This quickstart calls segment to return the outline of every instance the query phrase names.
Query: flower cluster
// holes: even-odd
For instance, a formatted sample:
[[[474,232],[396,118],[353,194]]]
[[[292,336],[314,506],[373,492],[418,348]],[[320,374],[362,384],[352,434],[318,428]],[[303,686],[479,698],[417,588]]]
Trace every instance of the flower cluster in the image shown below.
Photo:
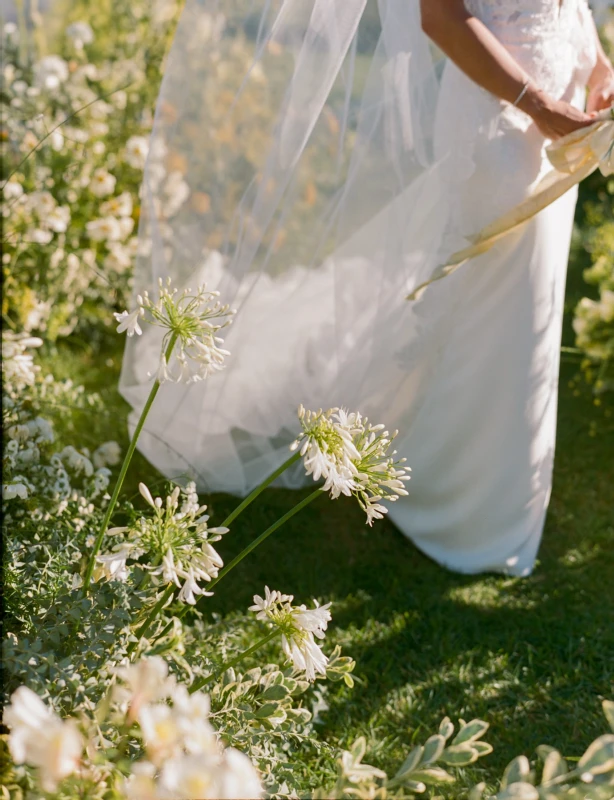
[[[317,674],[326,675],[327,658],[314,638],[323,639],[324,633],[331,618],[330,603],[320,606],[316,603],[315,608],[309,609],[304,605],[292,606],[293,596],[270,590],[267,585],[264,598],[258,595],[253,596],[254,604],[249,610],[256,612],[257,618],[272,623],[280,630],[283,650],[296,669],[303,671],[309,681],[314,681]]]
[[[164,502],[159,496],[154,499],[148,487],[141,483],[139,487],[140,492],[152,510],[151,516],[142,516],[130,527],[111,528],[107,533],[122,540],[109,552],[97,557],[98,568],[96,578],[105,577],[109,580],[127,581],[128,575],[127,561],[144,558],[143,567],[148,570],[154,581],[168,586],[173,584],[180,588],[179,600],[193,606],[196,602],[196,596],[210,594],[202,589],[198,582],[209,582],[217,576],[224,563],[211,543],[218,541],[229,529],[224,527],[208,528],[207,506],[199,504],[194,483],[189,483],[184,491],[177,486]]]
[[[614,358],[614,290],[602,289],[599,301],[583,297],[578,305],[573,323],[577,346],[586,352],[589,357],[596,360],[606,360]]]
[[[63,720],[48,708],[34,692],[22,685],[11,695],[11,704],[5,709],[4,720],[10,730],[8,745],[15,765],[27,764],[35,768],[40,787],[47,792],[66,792],[71,796],[93,796],[88,791],[104,785],[105,776],[121,787],[121,796],[136,800],[178,797],[188,800],[235,800],[241,798],[258,800],[263,794],[258,773],[249,758],[234,748],[224,748],[209,720],[210,698],[199,692],[189,693],[186,687],[168,675],[168,665],[161,657],[153,657],[115,668],[117,681],[112,692],[110,714],[106,721],[98,715],[97,722],[87,714],[81,714],[80,727],[74,719]],[[114,760],[114,753],[128,745],[128,739],[140,742],[140,757],[134,762],[128,778],[123,777]],[[110,750],[106,764],[101,745],[100,721],[104,723],[106,735],[119,746],[117,751]],[[72,779],[71,791],[65,782]]]
[[[16,764],[28,763],[38,769],[40,783],[44,791],[53,792],[61,780],[70,775],[78,768],[84,747],[83,738],[74,720],[62,720],[48,708],[36,694],[25,686],[22,686],[11,695],[11,704],[4,709],[4,723],[10,728],[9,747],[12,758]]]
[[[128,336],[141,335],[140,319],[165,330],[161,348],[160,363],[156,377],[161,384],[168,381],[192,383],[205,379],[209,374],[223,369],[225,356],[229,355],[228,351],[221,349],[222,339],[215,334],[231,323],[233,314],[228,305],[223,305],[218,301],[219,293],[215,291],[208,291],[204,285],[198,288],[194,294],[189,287],[179,294],[169,280],[165,283],[160,279],[157,301],[152,301],[147,292],[137,296],[137,309],[114,314],[118,322],[117,332],[126,332]]]
[[[122,683],[117,686],[114,694],[128,723],[134,726],[135,733],[142,740],[145,758],[137,762],[124,786],[124,795],[129,799],[178,797],[197,800],[210,798],[233,800],[237,798],[259,798],[262,794],[260,779],[249,758],[233,748],[223,748],[209,720],[210,706],[209,697],[199,692],[189,693],[185,686],[177,684],[174,678],[168,676],[168,666],[161,657],[151,657],[118,669],[117,674]]]
[[[394,460],[397,451],[388,454],[389,448],[397,433],[389,434],[382,425],[371,425],[367,418],[356,412],[349,412],[341,408],[332,408],[327,411],[308,411],[301,405],[297,411],[303,431],[291,446],[291,450],[300,450],[307,474],[312,475],[314,480],[325,479],[323,491],[329,491],[333,499],[342,494],[349,496],[354,495],[367,515],[367,523],[372,526],[374,519],[381,519],[388,509],[379,502],[384,500],[395,502],[399,496],[408,494],[403,484],[410,479],[409,468],[403,466],[406,459]]]
[[[133,25],[114,25],[111,53],[105,54],[101,27],[76,19],[65,27],[62,51],[37,58],[33,48],[20,46],[20,32],[14,23],[7,23],[1,30],[3,58],[3,137],[0,147],[10,178],[0,185],[4,236],[3,253],[5,313],[23,329],[45,331],[49,338],[67,335],[84,321],[101,321],[95,305],[111,305],[130,295],[130,270],[138,248],[134,228],[139,215],[138,196],[152,116],[150,111],[158,88],[147,61],[152,49],[147,43],[153,36],[157,43],[172,32],[172,25],[161,29],[152,19],[148,3],[138,0],[130,5],[130,14],[141,21],[138,36]],[[164,0],[173,14],[179,9],[176,0]],[[126,8],[114,10],[126,15]]]
[[[2,353],[3,379],[8,385],[12,384],[17,391],[33,384],[40,367],[34,364],[33,355],[27,352],[28,348],[38,348],[44,343],[40,338],[31,336],[26,333],[17,334],[11,331],[4,331],[2,335]]]

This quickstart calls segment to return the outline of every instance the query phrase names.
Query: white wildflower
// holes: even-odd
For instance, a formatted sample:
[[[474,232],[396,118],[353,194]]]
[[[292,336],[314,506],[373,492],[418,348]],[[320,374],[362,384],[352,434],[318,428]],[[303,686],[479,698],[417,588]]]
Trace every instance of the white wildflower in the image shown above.
[[[110,242],[108,248],[109,251],[104,260],[104,265],[107,270],[119,273],[123,273],[131,267],[133,262],[133,257],[129,249],[118,242]]]
[[[292,606],[293,597],[274,591],[272,592],[265,586],[265,599],[258,595],[254,595],[254,604],[249,610],[256,612],[258,619],[269,621],[278,627],[281,633],[282,649],[295,668],[304,672],[308,681],[314,681],[317,674],[325,674],[328,660],[313,637],[322,639],[331,617],[329,609],[330,603],[323,606],[316,605],[314,609],[307,609],[304,605],[296,607]]]
[[[3,376],[6,381],[15,385],[17,389],[34,384],[37,374],[40,370],[39,366],[33,364],[33,356],[25,351],[29,348],[36,348],[42,346],[43,342],[40,338],[31,336],[25,333],[16,334],[11,331],[5,331],[2,335],[2,354]]]
[[[133,555],[133,548],[126,545],[118,545],[114,550],[105,555],[97,555],[96,562],[102,565],[102,571],[106,580],[125,582],[128,578],[127,559]]]
[[[77,50],[82,50],[85,45],[91,44],[94,40],[94,34],[90,25],[84,21],[78,21],[66,27],[66,35],[72,40],[74,45]]]
[[[212,594],[201,589],[197,582],[193,567],[189,567],[185,576],[185,582],[179,593],[178,599],[190,605],[196,605],[196,595],[212,596]]]
[[[138,719],[147,754],[154,764],[160,764],[177,754],[182,743],[181,729],[177,723],[177,718],[172,708],[168,704],[157,703],[142,705],[138,715]]]
[[[17,498],[27,500],[29,490],[28,486],[23,481],[26,479],[21,479],[11,483],[2,484],[2,494],[3,500],[11,500]]]
[[[116,441],[112,440],[102,443],[94,452],[92,458],[95,467],[100,468],[108,466],[114,466],[120,463],[122,453],[120,445]]]
[[[45,245],[50,243],[53,238],[53,234],[51,230],[40,228],[35,228],[30,231],[29,235],[30,237],[29,242],[33,244]]]
[[[164,659],[159,656],[153,656],[140,659],[137,663],[123,665],[115,669],[115,673],[122,683],[115,686],[113,692],[114,699],[127,709],[128,721],[134,721],[138,716],[141,710],[146,704],[172,696],[175,690],[176,684],[174,677],[168,675],[168,665]]]
[[[23,196],[24,192],[23,187],[18,181],[10,179],[4,183],[2,190],[4,199],[8,201],[12,200],[17,199]]]
[[[93,174],[89,186],[91,193],[98,197],[103,197],[112,194],[115,188],[116,183],[116,179],[113,175],[103,168],[97,168]]]
[[[37,87],[50,91],[55,91],[68,79],[69,73],[68,65],[66,61],[57,55],[49,55],[34,64],[34,80]]]
[[[64,448],[59,454],[60,458],[66,461],[67,465],[78,474],[82,472],[88,477],[92,476],[94,472],[94,468],[90,459],[85,455],[76,450],[77,449],[70,445]]]
[[[132,136],[127,140],[125,151],[125,161],[131,166],[136,169],[144,169],[149,147],[148,139],[141,136]]]
[[[130,312],[126,311],[119,313],[115,312],[114,315],[115,319],[120,323],[117,328],[117,332],[120,333],[126,332],[129,337],[133,336],[134,334],[141,335],[142,331],[138,320],[144,316],[144,312],[141,307],[137,307],[134,311]]]
[[[70,222],[71,216],[69,206],[57,206],[45,217],[45,223],[47,227],[55,232],[61,233],[66,231]]]
[[[119,195],[108,200],[101,204],[100,209],[101,214],[105,216],[130,217],[133,211],[133,202],[131,193],[126,191]]]
[[[191,383],[202,380],[212,373],[223,369],[225,356],[230,354],[219,346],[224,342],[215,334],[221,329],[230,324],[232,311],[218,302],[219,292],[208,292],[203,284],[194,294],[190,288],[185,290],[178,296],[177,289],[171,289],[170,278],[166,284],[159,282],[159,297],[154,303],[146,292],[137,298],[140,307],[144,309],[146,320],[152,324],[166,329],[161,349],[162,356],[158,373],[159,379],[171,381]],[[175,345],[169,359],[165,355],[171,339],[175,339]],[[221,323],[213,321],[225,318]]]
[[[86,223],[86,230],[88,235],[92,241],[105,241],[109,242],[120,241],[122,238],[122,230],[118,221],[115,217],[110,216],[92,220]]]
[[[26,763],[38,768],[42,787],[46,792],[53,792],[61,780],[76,771],[79,765],[84,743],[75,723],[71,720],[63,721],[49,709],[37,695],[25,686],[21,686],[11,695],[11,704],[4,709],[4,723],[10,728],[9,747],[13,759],[16,764]]]
[[[133,548],[128,557],[137,559],[146,554],[143,565],[155,579],[156,583],[173,584],[181,589],[178,596],[179,601],[194,605],[198,595],[211,596],[198,585],[200,581],[208,582],[217,577],[224,563],[212,544],[229,530],[224,527],[208,528],[207,506],[199,506],[193,483],[182,493],[179,486],[164,501],[159,497],[154,498],[146,485],[140,482],[139,491],[153,511],[152,516],[140,518],[133,526],[121,529],[125,534],[125,546]],[[153,563],[157,566],[148,566]]]
[[[300,448],[307,474],[313,476],[314,480],[325,477],[323,491],[328,491],[334,499],[341,494],[354,495],[367,515],[367,524],[372,525],[374,520],[382,518],[388,509],[379,501],[386,500],[394,503],[400,495],[408,495],[404,483],[409,480],[409,468],[403,466],[406,459],[394,460],[397,451],[388,454],[389,448],[397,433],[390,435],[383,425],[372,425],[357,412],[348,413],[344,408],[333,408],[325,412],[306,411],[301,404],[298,413],[303,431],[291,446],[291,451]]]

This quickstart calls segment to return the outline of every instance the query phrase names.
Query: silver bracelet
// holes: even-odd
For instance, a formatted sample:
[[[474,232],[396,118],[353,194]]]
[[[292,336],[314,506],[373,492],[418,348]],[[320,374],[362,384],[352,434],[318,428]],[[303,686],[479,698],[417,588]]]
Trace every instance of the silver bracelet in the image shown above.
[[[513,104],[514,107],[517,107],[520,102],[523,98],[528,90],[530,85],[530,80],[527,80],[524,85],[519,95],[516,100]]]

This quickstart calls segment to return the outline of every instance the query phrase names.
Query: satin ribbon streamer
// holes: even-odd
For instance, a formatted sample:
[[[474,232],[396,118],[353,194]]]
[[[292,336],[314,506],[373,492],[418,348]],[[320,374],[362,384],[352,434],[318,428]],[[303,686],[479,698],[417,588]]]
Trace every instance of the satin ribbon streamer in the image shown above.
[[[429,280],[423,283],[405,299],[412,300],[418,299],[429,285],[451,274],[469,260],[487,251],[500,239],[524,224],[599,168],[605,177],[614,174],[614,107],[599,114],[594,124],[561,138],[547,147],[548,159],[554,168],[537,185],[528,198],[475,235],[469,238],[470,245],[452,255],[447,263],[437,268]]]

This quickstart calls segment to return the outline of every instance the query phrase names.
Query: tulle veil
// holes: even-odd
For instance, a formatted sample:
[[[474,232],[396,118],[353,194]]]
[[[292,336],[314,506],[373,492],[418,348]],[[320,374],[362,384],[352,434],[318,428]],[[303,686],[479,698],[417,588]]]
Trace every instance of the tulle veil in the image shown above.
[[[401,431],[398,448],[420,402],[420,391],[446,334],[445,316],[454,296],[440,290],[438,304],[407,303],[406,296],[430,276],[447,255],[464,243],[449,233],[453,202],[447,163],[453,155],[434,136],[442,60],[421,30],[419,0],[187,0],[165,66],[142,188],[135,292],[154,291],[159,278],[170,276],[177,287],[205,284],[238,311],[233,325],[223,332],[229,356],[225,370],[197,384],[163,384],[138,445],[154,466],[176,481],[195,480],[201,490],[246,494],[288,458],[288,446],[297,433],[296,407],[347,406]],[[159,357],[160,335],[155,329],[128,339],[119,389],[134,409],[129,422],[133,427],[151,388]],[[277,484],[297,488],[306,480],[298,464],[280,477]]]

